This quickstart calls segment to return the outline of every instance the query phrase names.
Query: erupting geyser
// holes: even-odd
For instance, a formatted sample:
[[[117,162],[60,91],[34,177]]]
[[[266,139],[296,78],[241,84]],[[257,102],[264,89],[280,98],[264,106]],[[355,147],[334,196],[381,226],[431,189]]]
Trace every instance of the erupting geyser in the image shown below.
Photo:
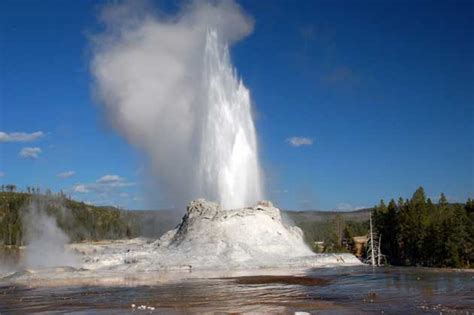
[[[207,92],[206,97],[203,103],[206,104],[203,126],[198,180],[203,181],[197,185],[202,188],[201,195],[211,200],[217,200],[224,209],[234,209],[253,204],[262,197],[262,192],[258,159],[256,133],[251,114],[251,106],[249,92],[242,82],[237,80],[235,72],[231,66],[227,46],[219,41],[218,35],[215,30],[209,30],[206,37],[205,56],[204,86],[203,90]]]
[[[92,38],[93,52],[91,71],[94,77],[97,94],[115,128],[131,143],[148,155],[152,171],[169,202],[180,208],[192,200],[180,225],[154,242],[143,239],[125,240],[113,242],[74,244],[70,246],[81,256],[81,269],[54,268],[40,273],[28,271],[16,273],[3,279],[28,282],[32,279],[126,275],[123,271],[142,272],[180,269],[207,270],[276,267],[304,267],[330,265],[361,264],[352,254],[314,254],[305,243],[301,229],[284,224],[280,211],[269,202],[259,202],[263,196],[263,187],[258,155],[257,137],[253,119],[249,91],[239,79],[230,61],[229,46],[252,32],[253,22],[235,2],[222,0],[209,2],[195,1],[172,18],[157,14],[142,2],[131,1],[105,7],[101,17],[105,25],[104,32]]]
[[[176,17],[163,17],[144,5],[130,2],[105,8],[102,17],[106,27],[103,33],[93,38],[93,58],[91,69],[96,81],[98,95],[112,123],[130,142],[144,151],[149,158],[152,170],[159,184],[160,191],[164,191],[168,200],[176,206],[183,206],[192,199],[201,198],[216,201],[225,209],[241,208],[255,203],[263,198],[263,191],[256,136],[249,91],[239,79],[230,61],[229,46],[249,34],[253,27],[253,20],[245,15],[237,4],[232,1],[214,1],[210,3],[196,1],[182,10]]]

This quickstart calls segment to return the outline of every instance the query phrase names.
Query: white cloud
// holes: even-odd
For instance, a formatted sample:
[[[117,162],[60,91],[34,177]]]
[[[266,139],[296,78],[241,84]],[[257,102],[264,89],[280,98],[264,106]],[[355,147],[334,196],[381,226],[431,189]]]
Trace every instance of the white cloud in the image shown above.
[[[311,138],[305,137],[291,137],[286,139],[286,142],[290,145],[294,147],[307,146],[311,145],[313,144],[313,140]]]
[[[39,154],[43,151],[38,147],[23,147],[19,153],[19,156],[23,158],[30,158],[35,159],[39,157]]]
[[[66,171],[64,172],[58,173],[57,176],[58,177],[62,179],[66,179],[71,177],[75,175],[75,171]]]
[[[118,175],[112,175],[108,174],[103,176],[96,180],[96,184],[95,185],[100,188],[101,187],[125,187],[130,186],[135,184],[130,182],[129,182],[124,178]]]
[[[0,171],[0,177],[2,177],[6,174],[5,173]]]
[[[354,210],[354,208],[351,204],[347,203],[339,203],[338,205],[337,203],[336,210],[341,211],[349,211]]]
[[[121,182],[125,181],[125,179],[117,175],[105,175],[103,176],[97,180],[95,181],[98,183],[114,183]]]
[[[0,131],[0,142],[31,142],[39,139],[43,137],[44,133],[42,131],[32,132],[34,133],[16,132],[8,133]]]
[[[74,192],[83,193],[88,193],[89,191],[89,189],[85,186],[87,185],[80,184],[79,185],[75,185],[73,188]]]
[[[348,203],[340,203],[336,205],[336,209],[334,210],[341,211],[354,211],[369,208],[365,206],[354,206]]]
[[[87,193],[92,192],[100,194],[104,194],[109,193],[120,188],[127,187],[135,185],[135,183],[127,181],[126,179],[120,176],[116,175],[104,175],[92,183],[78,184],[73,187],[74,192],[83,193]]]

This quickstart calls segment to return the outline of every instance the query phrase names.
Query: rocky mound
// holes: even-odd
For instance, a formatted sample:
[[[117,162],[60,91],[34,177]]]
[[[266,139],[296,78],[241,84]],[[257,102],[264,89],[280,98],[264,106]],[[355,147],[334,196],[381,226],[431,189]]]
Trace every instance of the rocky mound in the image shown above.
[[[254,265],[273,260],[278,260],[313,255],[312,251],[307,247],[303,240],[303,233],[300,228],[292,226],[285,226],[282,221],[280,210],[276,208],[268,201],[260,202],[256,207],[232,210],[221,210],[218,204],[199,199],[190,203],[180,225],[175,229],[165,234],[155,245],[162,247],[167,247],[170,251],[175,252],[191,257],[202,258],[206,257],[232,264],[241,263]]]

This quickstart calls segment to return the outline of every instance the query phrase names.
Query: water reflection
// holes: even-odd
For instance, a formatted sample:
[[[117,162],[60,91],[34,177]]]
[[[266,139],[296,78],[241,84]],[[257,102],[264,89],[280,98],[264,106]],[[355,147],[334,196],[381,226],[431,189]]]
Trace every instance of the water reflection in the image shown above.
[[[291,276],[253,276],[205,279],[193,279],[180,282],[130,286],[83,286],[30,288],[26,286],[5,286],[0,288],[0,312],[54,312],[101,313],[105,312],[118,313],[138,312],[131,304],[156,307],[154,311],[167,314],[214,312],[243,312],[292,313],[299,311],[342,314],[365,313],[429,313],[438,314],[442,312],[465,314],[474,312],[474,273],[410,268],[374,268],[365,267],[326,268],[308,270],[305,275]]]

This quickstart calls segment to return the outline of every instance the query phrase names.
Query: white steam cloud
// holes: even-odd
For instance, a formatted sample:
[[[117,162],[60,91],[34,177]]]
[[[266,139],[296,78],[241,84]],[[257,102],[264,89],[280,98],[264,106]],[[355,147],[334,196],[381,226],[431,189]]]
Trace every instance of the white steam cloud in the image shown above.
[[[78,263],[78,259],[75,254],[65,247],[69,242],[69,238],[58,226],[54,217],[48,215],[40,202],[32,201],[22,213],[22,220],[25,230],[24,240],[27,244],[24,263],[26,268],[38,268],[64,266],[76,266]],[[65,208],[63,211],[67,211]]]
[[[252,33],[254,21],[233,1],[195,1],[183,7],[174,17],[156,13],[147,2],[126,2],[105,7],[100,17],[105,26],[104,32],[92,38],[93,52],[91,71],[95,79],[97,94],[115,128],[131,143],[145,152],[150,160],[151,170],[170,203],[180,206],[197,197],[203,197],[221,202],[223,208],[238,207],[251,204],[261,198],[263,193],[255,131],[252,117],[249,92],[238,79],[230,63],[228,46]]]

